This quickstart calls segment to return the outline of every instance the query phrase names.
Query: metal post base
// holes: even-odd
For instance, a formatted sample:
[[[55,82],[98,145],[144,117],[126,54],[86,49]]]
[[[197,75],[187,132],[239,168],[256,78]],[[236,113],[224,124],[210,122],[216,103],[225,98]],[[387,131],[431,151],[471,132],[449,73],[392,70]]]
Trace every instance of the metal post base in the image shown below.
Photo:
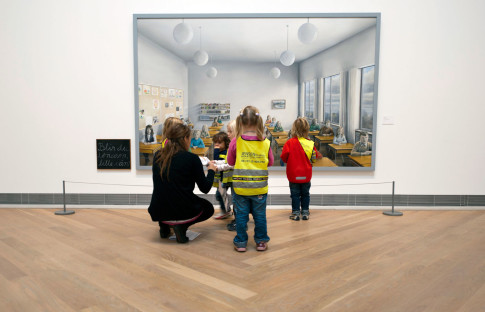
[[[402,212],[396,211],[384,211],[383,213],[384,215],[393,216],[402,216],[403,214]]]
[[[63,210],[59,211],[56,211],[55,214],[58,215],[70,215],[75,213],[75,211],[69,210],[65,211],[67,210]]]

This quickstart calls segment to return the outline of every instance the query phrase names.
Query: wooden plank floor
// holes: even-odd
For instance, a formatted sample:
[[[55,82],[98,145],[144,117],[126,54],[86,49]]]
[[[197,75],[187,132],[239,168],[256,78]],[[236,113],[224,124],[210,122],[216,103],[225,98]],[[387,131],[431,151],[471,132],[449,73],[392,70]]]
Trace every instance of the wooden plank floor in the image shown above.
[[[65,216],[54,215],[55,209],[0,209],[0,304],[3,311],[283,311],[485,311],[485,211],[405,211],[403,217],[388,217],[377,211],[357,211],[313,210],[309,221],[292,221],[288,219],[289,210],[268,210],[269,248],[266,252],[257,252],[251,238],[247,253],[237,253],[232,246],[233,233],[225,229],[226,221],[211,220],[193,227],[201,236],[185,245],[160,239],[157,224],[152,222],[145,210],[102,209],[77,209],[75,215]],[[253,226],[250,222],[250,237]]]

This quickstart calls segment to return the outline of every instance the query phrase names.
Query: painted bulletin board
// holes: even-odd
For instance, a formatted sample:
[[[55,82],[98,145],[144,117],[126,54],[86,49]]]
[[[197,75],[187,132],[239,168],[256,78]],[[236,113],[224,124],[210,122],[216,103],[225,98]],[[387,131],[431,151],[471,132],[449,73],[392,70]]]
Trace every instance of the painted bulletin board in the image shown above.
[[[147,124],[155,125],[160,124],[168,117],[183,117],[183,90],[179,89],[149,85],[139,85],[139,130],[145,129]]]

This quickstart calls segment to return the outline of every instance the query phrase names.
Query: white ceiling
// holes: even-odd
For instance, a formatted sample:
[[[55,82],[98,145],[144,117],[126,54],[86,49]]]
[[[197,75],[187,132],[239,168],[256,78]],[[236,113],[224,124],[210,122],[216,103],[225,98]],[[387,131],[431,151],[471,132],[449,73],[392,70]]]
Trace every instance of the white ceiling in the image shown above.
[[[309,20],[313,24],[318,28],[318,34],[316,40],[307,46],[298,40],[298,28],[308,21],[307,18],[216,18],[194,19],[187,18],[183,21],[192,27],[194,34],[193,40],[185,45],[179,44],[173,38],[173,30],[176,25],[182,22],[182,19],[138,19],[138,32],[152,41],[186,61],[191,61],[194,54],[200,48],[200,29],[202,33],[202,49],[208,53],[212,61],[275,62],[275,50],[278,61],[280,54],[287,49],[287,24],[289,32],[288,47],[296,56],[296,62],[300,62],[376,24],[376,18],[337,18],[317,17]]]

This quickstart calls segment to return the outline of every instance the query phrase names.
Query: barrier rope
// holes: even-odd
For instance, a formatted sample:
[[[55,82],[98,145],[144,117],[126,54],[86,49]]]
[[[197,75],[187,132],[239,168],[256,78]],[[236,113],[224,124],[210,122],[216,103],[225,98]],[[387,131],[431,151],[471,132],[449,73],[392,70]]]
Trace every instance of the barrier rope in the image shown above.
[[[388,182],[375,182],[361,183],[339,184],[316,184],[318,185],[313,184],[312,187],[317,187],[340,186],[346,186],[367,185],[388,184],[392,184],[392,211],[386,211],[382,214],[393,216],[401,216],[403,212],[394,211],[394,193],[395,181],[390,181]],[[65,183],[83,184],[100,185],[122,186],[143,187],[152,187],[152,185],[141,185],[119,184],[106,183],[94,182],[72,181],[67,181],[63,180],[63,191],[64,211],[56,211],[55,214],[62,215],[74,214],[74,211],[66,211],[65,188]],[[271,188],[283,187],[288,188],[288,185],[281,185],[277,186],[271,186]]]

